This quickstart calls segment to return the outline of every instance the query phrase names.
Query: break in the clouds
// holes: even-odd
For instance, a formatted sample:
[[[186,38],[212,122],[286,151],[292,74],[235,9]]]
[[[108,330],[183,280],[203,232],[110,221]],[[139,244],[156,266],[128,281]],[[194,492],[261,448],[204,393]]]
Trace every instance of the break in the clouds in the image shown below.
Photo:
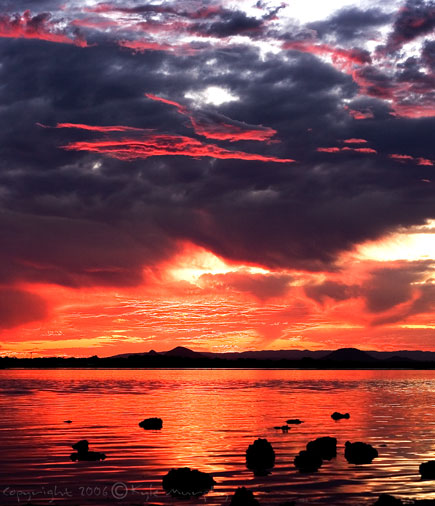
[[[301,345],[322,347],[328,328],[357,328],[374,336],[374,346],[388,347],[395,332],[405,336],[409,325],[420,329],[424,347],[434,289],[431,232],[414,232],[435,219],[433,134],[435,118],[434,71],[434,1],[365,3],[336,9],[325,4],[317,13],[296,3],[204,0],[121,2],[66,2],[44,0],[29,2],[3,2],[0,14],[0,151],[0,230],[3,238],[0,254],[0,325],[5,343],[32,341],[38,329],[56,327],[67,340],[89,333],[107,346],[107,336],[122,323],[127,338],[112,341],[111,347],[138,346],[154,334],[160,343],[173,343],[177,320],[160,328],[161,314],[153,320],[153,304],[168,312],[191,305],[199,308],[201,326],[191,322],[190,342],[205,348],[231,340],[240,347],[281,346],[297,336]],[[155,327],[144,330],[130,303],[148,313]],[[398,234],[419,242],[418,250],[401,238],[402,254],[392,253]],[[368,244],[381,246],[371,256],[360,253]]]

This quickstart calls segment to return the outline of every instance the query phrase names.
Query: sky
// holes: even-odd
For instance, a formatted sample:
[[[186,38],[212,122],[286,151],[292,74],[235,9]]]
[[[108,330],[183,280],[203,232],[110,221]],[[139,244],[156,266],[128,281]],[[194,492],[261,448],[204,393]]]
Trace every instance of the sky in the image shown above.
[[[176,346],[218,352],[269,349],[331,349],[350,346],[368,350],[421,349],[435,351],[435,92],[435,1],[425,0],[395,1],[153,0],[32,0],[2,0],[0,12],[0,355],[33,356],[108,356],[120,353],[168,350]]]

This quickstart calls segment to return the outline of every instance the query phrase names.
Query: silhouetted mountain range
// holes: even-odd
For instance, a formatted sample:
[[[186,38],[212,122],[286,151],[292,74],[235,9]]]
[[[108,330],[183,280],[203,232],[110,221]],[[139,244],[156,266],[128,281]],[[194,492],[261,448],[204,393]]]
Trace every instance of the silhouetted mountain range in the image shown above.
[[[45,357],[28,358],[0,357],[0,369],[15,368],[154,368],[275,368],[318,369],[361,369],[368,368],[372,369],[381,368],[435,369],[435,352],[413,351],[402,351],[386,352],[364,351],[354,348],[344,348],[336,350],[321,350],[317,351],[301,350],[271,350],[240,352],[214,353],[210,352],[197,352],[185,347],[180,346],[168,351],[162,352],[151,351],[142,353],[131,353],[101,358],[94,356],[85,358]]]
[[[267,350],[255,351],[215,353],[211,352],[197,352],[185,347],[179,346],[168,351],[158,352],[152,351],[141,353],[129,353],[112,356],[108,358],[123,358],[147,356],[151,355],[156,356],[179,357],[205,359],[203,358],[230,360],[248,359],[263,360],[297,360],[308,359],[332,361],[365,362],[375,362],[380,360],[391,361],[401,361],[405,360],[414,361],[435,361],[435,352],[423,351],[418,350],[414,351],[404,350],[390,352],[368,351],[363,351],[356,348],[343,348],[335,350],[318,350],[314,351],[306,350]]]

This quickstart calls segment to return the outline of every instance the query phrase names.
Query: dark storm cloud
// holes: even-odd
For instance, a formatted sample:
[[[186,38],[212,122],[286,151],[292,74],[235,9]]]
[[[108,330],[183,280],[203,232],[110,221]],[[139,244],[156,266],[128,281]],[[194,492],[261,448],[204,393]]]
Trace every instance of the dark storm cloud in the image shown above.
[[[393,16],[379,9],[371,9],[365,10],[355,7],[342,9],[326,20],[308,24],[309,29],[315,30],[320,39],[333,37],[339,43],[346,43],[358,39],[366,40],[376,34],[377,28],[390,22]]]
[[[406,302],[411,298],[413,291],[412,283],[419,281],[423,278],[426,265],[415,264],[404,268],[390,268],[380,269],[374,272],[363,288],[366,301],[367,307],[372,313],[384,312],[402,303]]]
[[[408,0],[404,7],[401,8],[395,20],[392,32],[390,34],[386,46],[387,51],[395,51],[399,49],[405,44],[415,39],[431,32],[435,29],[435,2],[432,0],[427,1],[423,0]]]
[[[343,301],[360,295],[360,288],[356,285],[347,285],[342,283],[331,281],[325,281],[324,283],[305,286],[305,292],[307,296],[320,303],[323,304],[330,299],[336,301]]]
[[[0,329],[6,329],[15,327],[27,323],[43,319],[47,316],[47,309],[46,304],[42,298],[35,294],[22,290],[10,288],[0,288]]]
[[[236,291],[249,294],[257,299],[262,301],[284,296],[288,291],[292,277],[287,274],[255,274],[238,272],[236,273],[229,273],[217,275],[205,274],[199,279],[206,282],[208,287],[211,287],[226,290],[230,293]]]
[[[190,29],[193,33],[201,34],[218,37],[227,37],[236,35],[255,34],[263,25],[265,19],[261,19],[247,16],[243,11],[233,11],[225,10],[220,15],[218,20],[211,23],[200,23],[192,25]]]
[[[435,307],[435,286],[433,277],[428,279],[424,271],[429,271],[434,267],[429,260],[419,262],[405,262],[397,267],[382,269],[375,271],[370,279],[363,287],[363,292],[366,298],[367,307],[374,313],[389,311],[386,316],[379,316],[372,321],[372,325],[381,325],[403,321],[412,316],[424,313],[431,313]]]
[[[133,285],[142,282],[144,268],[153,267],[177,250],[180,240],[189,240],[229,259],[275,267],[334,270],[337,255],[364,240],[377,238],[396,227],[421,223],[435,215],[432,186],[421,181],[433,179],[433,167],[407,166],[388,158],[388,153],[401,153],[405,145],[410,156],[429,158],[434,119],[394,119],[382,98],[389,95],[392,84],[369,66],[359,77],[380,91],[364,99],[352,77],[311,54],[294,51],[262,58],[257,50],[247,45],[207,48],[195,55],[150,51],[138,54],[120,48],[107,36],[98,46],[85,48],[36,40],[1,39],[0,140],[0,200],[5,211],[0,216],[3,242],[0,278],[3,285],[21,281],[58,283],[66,286]],[[240,139],[236,144],[239,151],[272,157],[297,159],[298,164],[162,156],[127,162],[85,152],[68,152],[59,148],[68,144],[98,140],[105,133],[88,130],[43,128],[36,123],[52,126],[62,123],[154,129],[157,135],[188,136],[197,139],[189,120],[172,107],[145,98],[145,93],[186,104],[185,94],[194,95],[211,86],[220,86],[240,99],[217,106],[191,103],[205,128],[231,117],[231,128],[262,125],[266,132],[276,131],[273,143]],[[250,23],[249,18],[223,12],[208,13],[215,34],[231,34]],[[336,146],[339,139],[365,138],[377,155],[345,150],[336,154],[316,152],[318,146]],[[233,280],[238,289],[258,294],[282,293],[287,281],[273,278],[265,288],[255,279]],[[330,285],[311,289],[314,300],[349,296],[348,288]],[[374,118],[356,121],[344,107],[344,98],[350,108],[369,108]],[[420,79],[417,68],[411,62],[399,70],[408,81]],[[370,308],[387,307],[383,297],[370,295]],[[226,139],[216,141],[224,149],[235,149]],[[430,60],[431,46],[426,44],[425,58]]]

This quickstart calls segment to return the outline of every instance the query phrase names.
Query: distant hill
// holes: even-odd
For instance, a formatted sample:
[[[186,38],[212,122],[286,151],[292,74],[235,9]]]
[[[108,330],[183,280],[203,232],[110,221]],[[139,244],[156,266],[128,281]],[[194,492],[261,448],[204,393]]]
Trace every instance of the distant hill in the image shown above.
[[[179,346],[169,351],[161,353],[166,356],[172,357],[193,358],[205,358],[205,357],[202,353],[193,351],[188,348],[180,346]]]
[[[337,361],[344,362],[375,362],[379,360],[374,357],[367,352],[362,351],[356,348],[341,348],[321,358],[323,360]]]

